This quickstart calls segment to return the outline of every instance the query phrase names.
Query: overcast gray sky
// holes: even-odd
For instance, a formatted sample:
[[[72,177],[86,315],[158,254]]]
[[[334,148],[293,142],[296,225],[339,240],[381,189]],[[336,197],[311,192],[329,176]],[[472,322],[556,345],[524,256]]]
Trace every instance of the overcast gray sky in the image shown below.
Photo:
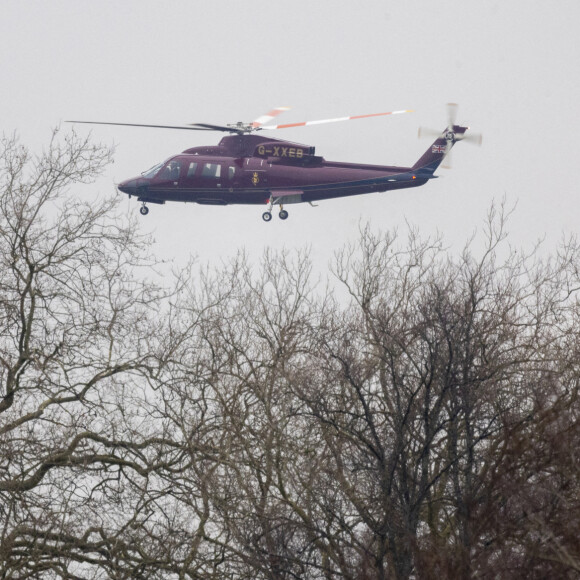
[[[246,1],[150,0],[3,0],[0,24],[0,111],[3,132],[17,131],[23,143],[37,150],[48,142],[51,129],[67,119],[173,124],[250,121],[275,106],[290,106],[281,123],[412,108],[413,114],[279,131],[272,136],[316,146],[317,152],[330,160],[406,165],[414,163],[430,143],[416,138],[419,125],[444,129],[446,102],[460,103],[458,121],[485,136],[481,149],[461,143],[455,147],[452,171],[438,170],[441,178],[415,190],[375,194],[325,202],[314,208],[306,204],[289,206],[289,220],[261,221],[262,208],[249,206],[209,207],[175,204],[152,207],[149,215],[141,220],[144,230],[154,232],[158,257],[184,259],[190,252],[212,263],[243,247],[257,257],[265,246],[286,249],[311,245],[316,263],[324,265],[345,241],[355,239],[360,221],[385,229],[411,222],[426,235],[439,230],[451,244],[459,243],[480,227],[493,198],[518,204],[510,228],[514,245],[528,245],[544,234],[548,245],[555,245],[562,235],[577,232],[579,189],[577,182],[580,87],[579,0],[478,0],[342,1],[336,0]],[[113,190],[113,183],[129,178],[187,147],[217,143],[222,135],[164,130],[78,126],[81,133],[91,130],[95,140],[117,144],[116,162],[96,185],[78,189],[84,197]],[[123,211],[138,212],[138,203],[124,201]]]

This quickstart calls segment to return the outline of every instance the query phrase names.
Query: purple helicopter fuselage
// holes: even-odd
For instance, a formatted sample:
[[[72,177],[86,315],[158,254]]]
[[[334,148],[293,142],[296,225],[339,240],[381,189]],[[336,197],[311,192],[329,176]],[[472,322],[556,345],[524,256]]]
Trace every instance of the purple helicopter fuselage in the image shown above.
[[[335,162],[330,162],[315,154],[314,147],[262,136],[241,134],[225,136],[217,146],[195,147],[173,156],[140,176],[125,181],[118,185],[119,190],[131,196],[136,196],[142,203],[189,202],[212,205],[247,204],[288,204],[315,201],[419,186],[436,177],[433,173],[455,142],[455,135],[462,136],[467,128],[454,125],[443,132],[413,167],[402,167]]]

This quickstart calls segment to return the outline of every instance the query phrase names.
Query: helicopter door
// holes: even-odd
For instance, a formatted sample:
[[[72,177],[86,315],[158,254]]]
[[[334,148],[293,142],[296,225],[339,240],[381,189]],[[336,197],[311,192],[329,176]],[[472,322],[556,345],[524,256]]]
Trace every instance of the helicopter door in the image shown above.
[[[236,168],[233,164],[228,164],[225,168],[226,172],[224,176],[224,187],[232,188],[239,187],[239,173]]]
[[[184,166],[182,173],[182,178],[180,184],[183,187],[189,188],[197,186],[196,177],[199,173],[199,163],[186,160]]]
[[[224,180],[222,163],[209,162],[207,163],[202,163],[201,171],[199,179],[202,187],[209,188],[221,188]]]
[[[261,189],[267,186],[268,180],[268,175],[267,171],[268,165],[263,159],[248,158],[243,166],[243,186],[246,188],[257,189]]]

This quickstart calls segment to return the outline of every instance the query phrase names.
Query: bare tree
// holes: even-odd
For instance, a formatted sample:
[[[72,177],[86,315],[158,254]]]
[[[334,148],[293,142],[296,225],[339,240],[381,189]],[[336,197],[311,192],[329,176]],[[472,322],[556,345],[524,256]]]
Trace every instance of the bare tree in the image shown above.
[[[289,255],[266,252],[257,266],[242,253],[216,268],[187,268],[160,281],[148,244],[133,221],[118,216],[116,199],[84,199],[75,189],[93,180],[111,160],[111,150],[71,135],[56,134],[43,154],[35,158],[13,138],[3,138],[0,154],[0,562],[1,578],[297,578],[574,577],[580,568],[578,483],[580,312],[580,247],[575,239],[566,240],[558,254],[546,257],[536,248],[527,254],[508,248],[504,209],[491,208],[479,248],[473,239],[458,256],[444,249],[441,239],[426,240],[411,229],[404,243],[393,233],[375,233],[363,227],[358,243],[337,252],[333,283],[314,279],[306,250]]]
[[[115,218],[116,199],[83,200],[68,189],[93,180],[111,160],[111,150],[70,134],[62,138],[56,131],[45,153],[35,158],[13,138],[4,138],[1,144],[0,167],[0,380],[3,388],[0,404],[0,487],[1,503],[0,569],[3,577],[37,577],[40,573],[71,577],[96,564],[116,578],[116,563],[124,570],[134,569],[127,529],[138,517],[130,498],[124,496],[126,477],[146,477],[150,459],[144,456],[152,444],[141,430],[138,406],[132,407],[127,401],[140,398],[137,376],[153,372],[151,361],[155,347],[151,340],[158,330],[154,315],[161,294],[155,286],[137,277],[134,269],[147,264],[146,243],[138,234],[134,225]]]

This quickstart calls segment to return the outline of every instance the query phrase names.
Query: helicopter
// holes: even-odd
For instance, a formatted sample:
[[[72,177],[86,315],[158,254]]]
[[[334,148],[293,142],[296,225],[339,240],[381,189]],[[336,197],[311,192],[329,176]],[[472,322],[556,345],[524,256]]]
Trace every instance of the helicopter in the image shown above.
[[[197,204],[223,206],[233,204],[266,205],[262,218],[265,222],[271,221],[274,207],[278,207],[280,220],[286,220],[289,214],[285,206],[298,203],[310,203],[330,199],[420,186],[437,177],[434,173],[449,153],[456,142],[464,140],[481,144],[481,134],[465,135],[469,127],[455,124],[457,105],[450,102],[447,106],[448,124],[442,132],[420,128],[418,136],[435,136],[435,141],[412,167],[402,167],[326,161],[322,156],[316,155],[315,147],[256,134],[265,131],[407,113],[412,110],[403,110],[287,124],[267,125],[288,107],[279,107],[249,123],[241,122],[225,125],[194,123],[187,125],[159,125],[89,121],[72,121],[68,122],[138,127],[227,132],[217,145],[193,147],[171,157],[139,175],[117,184],[118,190],[141,202],[140,213],[146,216],[149,212],[148,204],[164,204],[168,202],[193,202]]]

